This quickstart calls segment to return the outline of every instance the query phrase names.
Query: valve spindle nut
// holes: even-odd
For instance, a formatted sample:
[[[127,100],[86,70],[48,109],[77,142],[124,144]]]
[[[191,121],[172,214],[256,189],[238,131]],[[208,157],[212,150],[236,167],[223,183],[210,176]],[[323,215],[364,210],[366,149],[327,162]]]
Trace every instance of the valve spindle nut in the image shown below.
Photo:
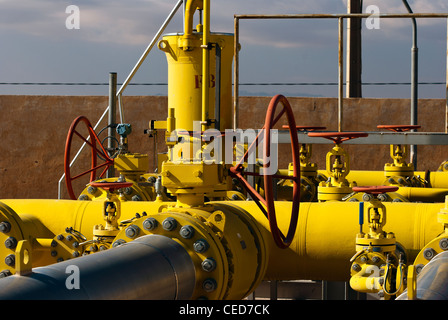
[[[4,233],[8,233],[11,229],[11,224],[9,222],[5,221],[0,223],[0,232]]]
[[[207,292],[209,293],[215,291],[217,287],[217,283],[214,279],[210,278],[206,279],[205,279],[202,285],[203,289]]]
[[[444,238],[439,241],[439,245],[442,250],[448,250],[448,239],[446,238]]]
[[[436,252],[435,251],[433,248],[428,248],[423,251],[423,255],[425,259],[430,260],[434,257]]]
[[[10,237],[6,239],[4,243],[6,248],[11,249],[12,249],[16,248],[17,244],[17,240],[13,237]]]
[[[154,229],[158,226],[158,223],[156,219],[151,217],[144,220],[142,224],[144,229],[148,231],[150,231]]]
[[[215,270],[216,268],[216,261],[212,258],[206,258],[201,264],[203,270],[207,272],[211,272]]]
[[[9,254],[11,255],[6,256],[4,262],[5,260],[5,264],[11,267],[15,266],[15,255],[13,254]]]
[[[193,245],[194,251],[198,253],[203,253],[207,251],[209,247],[209,245],[207,241],[203,239],[198,239]]]
[[[187,239],[191,239],[193,237],[195,230],[192,226],[188,225],[184,225],[186,226],[182,226],[179,232],[179,233],[183,238]]]
[[[174,218],[170,217],[168,217],[162,222],[162,226],[164,230],[169,231],[173,231],[177,226],[177,222]]]
[[[140,228],[137,226],[135,225],[131,225],[127,227],[125,231],[126,236],[130,238],[134,238],[138,236],[140,232]]]

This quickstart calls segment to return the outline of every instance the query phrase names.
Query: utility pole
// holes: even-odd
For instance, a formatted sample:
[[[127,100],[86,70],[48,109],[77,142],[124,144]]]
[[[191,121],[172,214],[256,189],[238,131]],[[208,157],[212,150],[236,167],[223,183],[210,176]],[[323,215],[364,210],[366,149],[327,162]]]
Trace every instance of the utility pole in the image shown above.
[[[358,18],[349,18],[347,21],[347,48],[346,65],[347,63],[346,72],[346,97],[358,98],[362,97],[362,81],[361,77],[362,71],[362,40],[361,33],[362,19]],[[362,13],[362,0],[347,0],[347,13]]]

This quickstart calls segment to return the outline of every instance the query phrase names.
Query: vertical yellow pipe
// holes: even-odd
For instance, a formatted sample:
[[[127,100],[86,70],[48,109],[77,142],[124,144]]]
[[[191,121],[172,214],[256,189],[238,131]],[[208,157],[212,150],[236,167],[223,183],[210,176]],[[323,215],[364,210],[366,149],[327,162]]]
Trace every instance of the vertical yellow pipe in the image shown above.
[[[210,0],[204,0],[203,5],[203,42],[202,47],[203,51],[202,78],[203,76],[202,87],[202,130],[206,130],[206,124],[209,117],[208,113],[209,111],[209,96],[210,68],[210,53],[209,48],[210,26]]]

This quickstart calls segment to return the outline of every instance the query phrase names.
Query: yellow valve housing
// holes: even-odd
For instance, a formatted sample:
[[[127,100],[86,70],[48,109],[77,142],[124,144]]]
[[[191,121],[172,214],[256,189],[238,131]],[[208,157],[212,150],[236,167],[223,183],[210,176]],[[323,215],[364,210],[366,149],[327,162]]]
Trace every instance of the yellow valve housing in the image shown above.
[[[168,109],[174,109],[175,125],[175,129],[180,129],[188,131],[193,131],[194,121],[202,121],[202,61],[202,33],[192,33],[189,39],[190,51],[183,50],[183,34],[166,34],[158,44],[159,49],[166,53],[168,65]],[[232,70],[231,66],[233,58],[233,34],[211,33],[210,35],[211,53],[217,50],[213,47],[219,46],[221,50],[220,107],[220,130],[223,131],[227,128],[232,128]],[[207,118],[211,122],[216,119],[215,110],[215,94],[217,81],[216,68],[215,69],[216,61],[215,54],[211,54],[210,57],[209,109],[206,110]]]

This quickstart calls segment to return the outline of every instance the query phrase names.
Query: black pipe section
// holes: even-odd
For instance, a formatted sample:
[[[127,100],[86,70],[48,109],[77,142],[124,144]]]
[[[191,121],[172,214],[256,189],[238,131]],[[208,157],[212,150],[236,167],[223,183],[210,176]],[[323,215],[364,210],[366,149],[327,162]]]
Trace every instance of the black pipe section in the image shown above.
[[[5,300],[71,300],[75,299],[108,300],[122,299],[129,300],[142,299],[159,300],[190,299],[195,287],[195,268],[188,252],[177,242],[167,237],[158,235],[146,235],[135,240],[107,250],[43,267],[34,268],[29,275],[23,276],[13,275],[0,280],[0,299]]]

